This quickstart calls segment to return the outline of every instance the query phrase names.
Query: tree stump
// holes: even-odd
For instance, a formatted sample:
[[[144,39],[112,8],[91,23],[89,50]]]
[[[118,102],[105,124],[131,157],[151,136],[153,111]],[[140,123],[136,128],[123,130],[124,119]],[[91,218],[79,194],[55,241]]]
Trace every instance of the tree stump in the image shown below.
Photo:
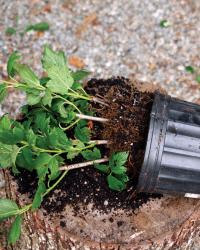
[[[24,249],[29,250],[35,250],[39,249],[52,250],[58,249],[59,250],[67,249],[72,250],[101,250],[105,249],[112,250],[118,249],[122,250],[151,249],[200,249],[200,240],[199,236],[200,228],[200,200],[176,197],[165,196],[159,199],[153,199],[148,202],[139,208],[135,213],[129,214],[119,210],[112,214],[106,215],[93,216],[89,210],[84,219],[80,215],[73,216],[70,212],[69,208],[62,213],[62,220],[59,213],[59,215],[48,216],[42,209],[34,213],[29,213],[25,215],[22,231],[22,236],[15,246],[7,246],[6,239],[7,229],[10,222],[8,221],[0,224],[0,250],[19,250]],[[14,199],[21,205],[29,203],[28,197],[24,196],[19,199],[19,195],[17,191],[17,186],[7,170],[5,171],[1,170],[5,181],[4,187],[0,189],[0,197],[6,197]],[[120,218],[121,226],[114,224]],[[65,220],[66,228],[59,222]],[[114,217],[109,225],[110,216]],[[85,233],[77,233],[83,231]],[[102,222],[102,217],[105,220]]]

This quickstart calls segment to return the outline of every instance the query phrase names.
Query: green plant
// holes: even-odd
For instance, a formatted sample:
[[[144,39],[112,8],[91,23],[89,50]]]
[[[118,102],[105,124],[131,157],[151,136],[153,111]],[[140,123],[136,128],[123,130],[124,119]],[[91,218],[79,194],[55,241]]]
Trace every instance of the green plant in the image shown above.
[[[28,32],[32,30],[35,31],[45,31],[49,30],[49,24],[46,22],[40,22],[38,23],[29,25],[25,28],[25,32]]]
[[[106,156],[102,157],[102,153],[98,148],[98,144],[107,144],[107,140],[91,140],[92,131],[88,126],[87,120],[93,120],[99,122],[107,122],[107,119],[95,116],[89,108],[89,102],[97,102],[107,106],[105,100],[87,94],[82,85],[82,81],[90,73],[84,70],[74,72],[69,69],[64,53],[60,51],[58,52],[53,51],[49,46],[45,46],[42,61],[43,68],[46,73],[45,77],[40,78],[26,65],[21,62],[21,55],[17,52],[13,52],[9,58],[7,65],[8,81],[2,80],[0,86],[0,101],[3,101],[7,94],[9,88],[14,88],[22,91],[26,94],[27,100],[27,104],[21,108],[22,119],[15,120],[10,118],[6,113],[0,120],[0,169],[11,168],[14,174],[20,174],[20,170],[24,168],[28,171],[33,171],[37,172],[38,186],[31,204],[20,207],[14,202],[8,199],[0,199],[0,221],[4,220],[11,217],[15,217],[9,233],[8,242],[14,244],[20,236],[20,230],[24,213],[39,208],[44,197],[50,193],[62,180],[66,175],[69,170],[96,164],[104,163],[109,161],[109,165],[95,165],[98,170],[106,169],[108,183],[110,188],[114,190],[121,191],[125,188],[128,180],[125,165],[128,156],[128,152],[121,152],[113,154],[109,160]],[[81,157],[87,162],[72,164],[70,162],[78,156]]]
[[[31,24],[26,27],[25,32],[28,32],[32,30],[37,31],[44,31],[49,30],[49,24],[45,22],[40,22],[42,23]]]
[[[121,191],[124,190],[129,179],[126,173],[127,172],[127,168],[124,166],[128,158],[128,152],[118,152],[120,153],[115,153],[110,157],[108,165],[102,164],[95,164],[95,168],[96,168],[102,172],[108,174],[107,177],[107,181],[110,188],[117,191]]]
[[[200,83],[200,76],[198,70],[191,66],[187,66],[186,65],[185,70],[190,73],[195,75],[195,80],[198,82],[196,83]]]
[[[11,27],[8,27],[5,32],[7,34],[5,35],[11,36],[15,34],[16,34],[16,29]]]
[[[30,31],[39,31],[43,32],[49,30],[49,24],[46,22],[39,22],[39,23],[27,25],[24,30],[25,31],[23,31],[19,33],[23,36],[26,33]],[[16,23],[16,27],[14,28],[12,27],[8,27],[5,32],[7,34],[5,35],[11,36],[17,33],[18,19],[17,17]]]
[[[170,22],[168,20],[164,19],[165,20],[161,20],[160,23],[160,27],[163,28],[168,28],[170,26]]]

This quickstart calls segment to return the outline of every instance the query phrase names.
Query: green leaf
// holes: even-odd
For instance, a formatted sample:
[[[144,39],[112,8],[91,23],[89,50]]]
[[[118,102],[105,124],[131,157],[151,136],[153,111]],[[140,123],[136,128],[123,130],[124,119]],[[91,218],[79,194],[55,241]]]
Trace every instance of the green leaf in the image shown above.
[[[0,130],[0,142],[4,144],[13,145],[14,145],[18,142],[18,138],[15,138],[15,137],[12,132],[12,130],[3,130],[5,131]]]
[[[3,84],[0,84],[0,102],[2,102],[4,100],[8,93],[7,92],[7,86],[4,82]]]
[[[26,147],[27,148],[23,148],[17,156],[16,164],[17,166],[28,170],[28,171],[32,171],[34,168],[34,159],[35,161],[33,153],[30,148]]]
[[[2,220],[14,215],[17,215],[18,211],[19,213],[19,208],[15,202],[11,200],[5,198],[1,198],[0,201],[0,220]]]
[[[36,146],[43,149],[48,149],[49,147],[49,146],[46,136],[42,137],[44,136],[38,136],[36,142]]]
[[[50,47],[46,46],[45,47],[42,60],[43,67],[46,71],[51,79],[52,80],[48,81],[46,86],[53,92],[56,93],[65,94],[67,93],[69,88],[72,86],[74,81],[71,75],[70,71],[68,67],[64,53],[60,51],[58,52],[53,51]]]
[[[16,144],[24,139],[24,133],[23,129],[16,127],[12,128],[14,129],[7,130],[9,129],[4,129],[4,130],[0,128],[0,142],[4,144],[12,145]]]
[[[28,115],[29,111],[29,105],[24,105],[20,108],[20,112],[23,114],[24,114]]]
[[[36,90],[37,91],[32,91],[32,93],[28,93],[27,91],[27,103],[32,106],[32,105],[36,105],[37,104],[41,101],[42,97],[40,92]]]
[[[75,72],[73,72],[71,73],[74,80],[74,82],[76,82],[82,80],[88,76],[91,72],[90,72],[86,70],[79,70]]]
[[[5,35],[11,36],[15,34],[16,34],[16,29],[11,27],[8,27],[5,32],[7,34]]]
[[[89,108],[89,102],[86,100],[78,100],[74,102],[77,107],[81,110],[81,112],[87,115],[92,115],[92,113]]]
[[[200,82],[200,75],[197,75],[196,78],[196,80],[199,84]]]
[[[46,83],[51,79],[48,77],[44,77],[40,78],[40,83],[42,86],[46,86]]]
[[[15,162],[18,154],[20,150],[20,148],[15,145],[8,145],[0,143],[0,169],[3,168],[12,167],[10,166],[15,165]]]
[[[44,133],[47,133],[49,128],[50,118],[46,112],[39,112],[41,113],[37,113],[35,119],[34,123],[35,125],[36,130],[38,130]]]
[[[55,109],[56,107],[56,109],[61,116],[61,117],[66,118],[67,117],[67,113],[68,113],[65,107],[65,101],[60,100],[58,101],[57,101],[54,107]]]
[[[50,171],[49,178],[50,180],[54,180],[55,179],[59,176],[60,172],[59,167],[59,163],[57,159],[55,158],[57,157],[53,157],[49,162],[48,166]]]
[[[34,210],[40,207],[41,204],[43,199],[43,195],[46,191],[46,187],[44,183],[45,182],[40,182],[39,184],[33,200],[32,205],[32,210]]]
[[[71,111],[67,112],[67,113],[66,117],[61,120],[64,124],[65,123],[70,124],[76,117],[76,113],[72,111]]]
[[[82,126],[81,123],[78,123],[78,124],[75,128],[74,134],[77,139],[85,143],[86,141],[87,143],[90,139],[90,134],[91,132],[89,128],[85,126]]]
[[[8,236],[8,243],[11,244],[15,244],[18,239],[20,238],[21,232],[22,221],[22,217],[21,215],[17,215],[15,219],[11,226]]]
[[[0,129],[3,130],[9,130],[11,126],[12,121],[11,120],[7,114],[3,116],[2,116],[0,120]]]
[[[74,107],[70,105],[66,105],[66,102],[61,100],[57,100],[57,101],[53,103],[52,110],[60,114],[60,115],[59,119],[60,123],[71,123],[76,117],[76,113],[74,111]]]
[[[80,141],[73,141],[73,147],[70,148],[72,148],[71,152],[69,147],[69,152],[67,154],[67,159],[71,160],[73,159],[80,154],[81,150],[81,149],[85,147],[84,143]]]
[[[45,31],[49,30],[49,24],[46,22],[42,22],[32,25],[28,25],[25,30],[25,32],[28,32],[33,30],[34,31]]]
[[[29,129],[25,131],[25,133],[26,141],[27,141],[29,145],[35,145],[36,144],[37,136],[33,131],[32,129]]]
[[[112,173],[120,175],[124,173],[126,173],[127,169],[127,168],[123,166],[118,166],[120,167],[113,167],[112,169]]]
[[[74,90],[77,90],[82,88],[82,85],[78,82],[74,82],[71,88]]]
[[[41,87],[40,82],[38,78],[35,74],[27,65],[18,63],[15,63],[14,66],[14,68],[19,75],[22,81],[28,86],[33,88],[38,89],[38,88],[41,89],[42,85]]]
[[[126,185],[124,182],[111,175],[108,175],[107,177],[107,181],[110,189],[117,191],[121,191],[125,189]]]
[[[170,22],[167,20],[164,20],[160,21],[160,27],[163,28],[168,28],[170,26]]]
[[[129,153],[127,152],[120,152],[116,153],[112,154],[112,155],[109,161],[109,164],[111,168],[113,167],[117,167],[115,166],[119,167],[123,166],[126,162],[128,158]]]
[[[60,101],[57,101],[54,105],[52,109],[59,113],[61,117],[60,121],[62,122],[60,123],[71,123],[76,117],[76,113],[73,111],[74,109],[75,108],[69,105],[66,105],[65,101],[58,100]]]
[[[127,174],[123,173],[125,174],[118,175],[117,178],[121,180],[121,181],[125,183],[129,181],[129,176],[128,178]]]
[[[94,167],[100,171],[104,173],[107,173],[108,174],[110,169],[108,165],[100,164],[95,164]]]
[[[85,150],[82,152],[81,153],[84,158],[84,159],[89,160],[96,160],[101,158],[101,153],[99,149],[95,147],[93,150]]]
[[[40,153],[38,157],[36,159],[34,163],[34,167],[37,171],[37,174],[40,180],[44,180],[48,172],[49,163],[53,156],[49,155],[51,154],[45,153]]]
[[[7,64],[7,72],[9,76],[13,77],[15,75],[15,71],[14,66],[16,62],[17,61],[19,60],[21,56],[20,57],[19,53],[16,51],[12,53],[9,57]]]
[[[44,96],[42,98],[42,103],[45,107],[47,104],[50,108],[51,107],[52,99],[53,99],[51,90],[47,88],[46,88]]]
[[[66,150],[72,145],[70,141],[67,137],[63,130],[59,128],[53,128],[49,133],[47,137],[47,141],[49,142],[49,147],[52,148],[57,149]]]
[[[17,142],[19,142],[23,140],[25,136],[24,129],[23,127],[16,127],[18,126],[14,127],[12,131],[14,136],[15,136]]]
[[[191,66],[186,66],[185,69],[186,71],[193,74],[195,71],[195,69]]]

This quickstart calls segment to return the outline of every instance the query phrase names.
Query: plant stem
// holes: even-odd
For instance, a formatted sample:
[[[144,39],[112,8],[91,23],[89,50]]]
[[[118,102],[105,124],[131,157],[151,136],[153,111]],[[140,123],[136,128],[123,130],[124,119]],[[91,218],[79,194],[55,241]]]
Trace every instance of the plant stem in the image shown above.
[[[104,122],[102,123],[107,122],[110,120],[106,118],[104,118],[91,116],[82,114],[76,114],[76,118],[77,117],[80,119],[93,120],[93,121]]]
[[[84,99],[89,101],[93,98],[91,96],[87,95],[86,91],[85,94],[88,96],[84,96],[82,95],[70,88],[69,90],[73,92],[74,93],[69,93],[67,94],[75,98],[77,98]]]
[[[21,208],[18,214],[22,214],[26,212],[32,207],[32,203],[30,204],[25,206]]]
[[[40,152],[55,153],[62,154],[60,153],[64,153],[67,151],[61,150],[56,150],[46,149],[40,148],[36,146],[32,146],[32,149]]]
[[[94,142],[93,144],[89,144],[89,145],[82,148],[78,148],[74,150],[77,151],[75,150],[79,151],[82,151],[86,149],[91,148],[95,146]]]
[[[60,166],[60,170],[69,170],[85,167],[90,166],[96,164],[107,162],[108,162],[109,159],[107,158],[103,158],[101,159],[96,160],[92,161],[89,161],[81,163],[73,164],[69,165],[65,165],[61,167]]]
[[[65,128],[60,125],[60,124],[59,122],[59,127],[64,131],[68,130],[69,129],[74,126],[74,125],[80,121],[79,117],[78,119],[73,122],[73,123],[66,127]]]
[[[47,189],[47,191],[43,194],[43,198],[45,196],[59,184],[65,176],[67,174],[68,170],[67,168],[62,175],[60,177],[52,186]]]
[[[73,95],[72,93],[68,93],[68,95],[69,95],[76,98],[84,99],[86,100],[95,102],[101,104],[105,106],[109,106],[109,105],[101,100],[100,99],[100,98],[93,96],[88,95],[83,88],[80,89],[84,92],[85,96],[81,95],[77,92],[70,88],[69,90],[73,92]]]
[[[22,141],[20,142],[23,146],[19,149],[29,146],[34,150],[32,151],[38,151],[42,153],[54,153],[58,155],[61,154],[71,152],[83,151],[83,150],[94,147],[98,141],[91,141],[87,144],[90,144],[82,148],[75,148],[71,147],[69,150],[69,148],[66,150],[57,149],[59,150],[52,149],[54,150],[50,149],[45,149],[38,147],[34,145],[30,146],[26,141]],[[103,140],[99,140],[99,143],[97,144],[105,144]]]
[[[68,104],[72,106],[80,113],[81,113],[80,109],[73,103],[68,100],[65,98],[59,95],[55,94],[54,93],[54,98],[58,98],[63,100]]]
[[[1,83],[6,83],[12,85],[13,83],[9,81],[4,80],[0,80]]]
[[[83,87],[80,88],[80,89],[85,95],[89,97],[89,96],[86,91],[85,91]]]
[[[4,80],[0,80],[0,82],[5,83],[7,83],[10,88],[11,86],[15,88],[23,87],[26,86],[26,83],[23,83],[23,84],[17,81],[13,78],[11,78],[14,82]],[[46,90],[44,89],[46,88],[41,85],[37,85],[39,86],[35,86],[35,89],[43,91]]]

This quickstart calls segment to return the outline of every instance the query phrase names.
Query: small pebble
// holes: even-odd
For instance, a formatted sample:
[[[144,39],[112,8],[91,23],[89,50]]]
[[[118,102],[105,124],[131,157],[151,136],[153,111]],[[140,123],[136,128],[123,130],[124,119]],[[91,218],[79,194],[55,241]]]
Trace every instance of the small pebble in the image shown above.
[[[108,204],[108,200],[105,200],[104,203],[105,206],[109,205]]]

